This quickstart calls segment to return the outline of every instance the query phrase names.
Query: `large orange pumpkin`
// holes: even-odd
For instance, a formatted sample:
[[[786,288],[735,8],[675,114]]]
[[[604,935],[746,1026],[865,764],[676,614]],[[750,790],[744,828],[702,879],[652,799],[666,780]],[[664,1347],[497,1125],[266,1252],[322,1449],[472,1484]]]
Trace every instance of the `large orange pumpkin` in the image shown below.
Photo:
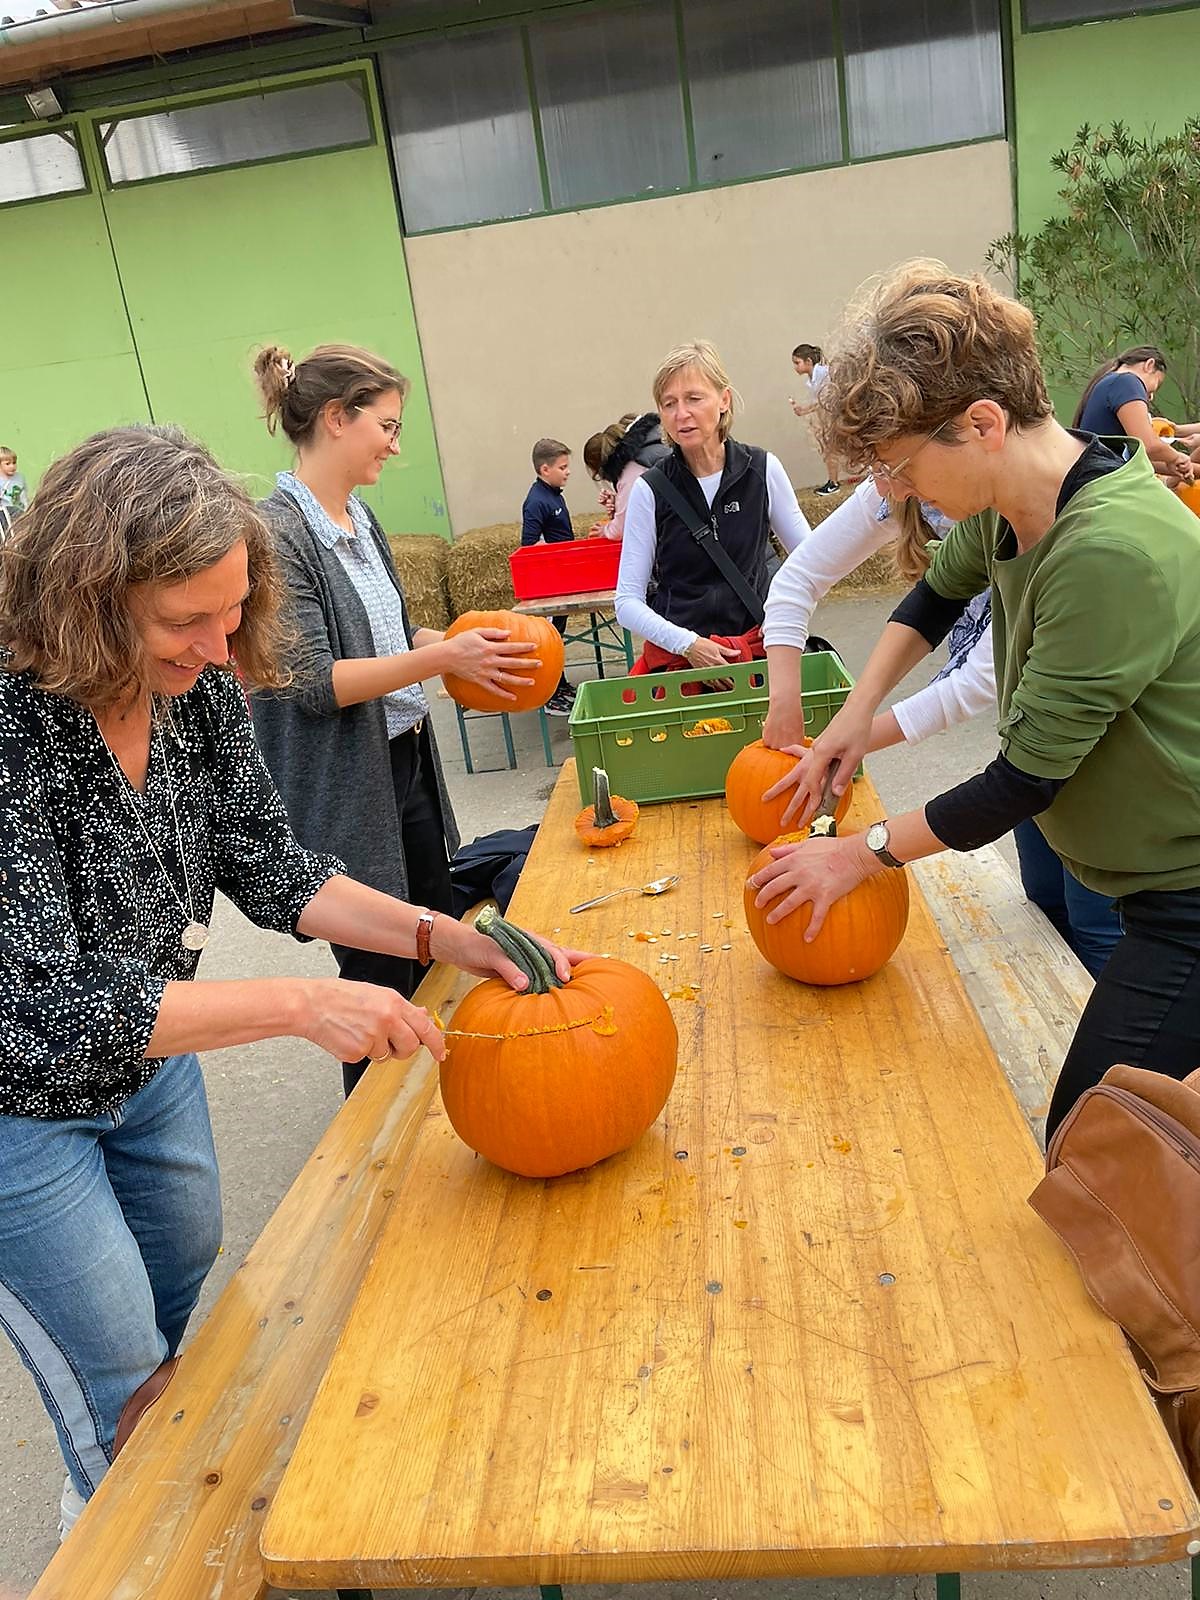
[[[763,802],[762,795],[796,766],[796,758],[768,747],[760,739],[744,747],[731,763],[726,780],[726,802],[731,818],[740,829],[756,842],[766,844],[777,839],[784,827],[783,813],[794,791],[789,791],[770,803]],[[849,810],[853,798],[849,784],[836,805],[836,818],[840,822]],[[805,747],[811,746],[812,740],[804,739]]]
[[[464,1142],[501,1168],[526,1177],[552,1177],[584,1168],[631,1146],[652,1125],[665,1104],[675,1078],[678,1042],[674,1019],[658,985],[643,972],[620,960],[592,957],[576,966],[569,984],[561,984],[544,949],[489,907],[475,920],[530,977],[530,990],[516,993],[498,979],[488,979],[463,997],[446,1032],[448,1052],[440,1067],[441,1096],[450,1121]]]
[[[505,611],[484,612],[472,610],[457,618],[446,631],[447,639],[470,629],[489,628],[507,630],[511,642],[528,642],[534,645],[533,656],[542,663],[538,668],[526,667],[516,656],[511,671],[520,676],[533,678],[532,686],[511,688],[516,700],[506,700],[480,685],[451,673],[442,676],[447,692],[464,708],[488,712],[516,712],[537,709],[549,700],[561,680],[564,661],[563,639],[547,619]]]
[[[1200,516],[1200,482],[1190,484],[1180,484],[1176,486],[1175,493],[1194,514]]]
[[[868,878],[830,907],[820,931],[810,944],[803,937],[811,917],[811,904],[805,903],[776,924],[768,924],[767,917],[775,903],[761,909],[754,904],[758,891],[747,881],[744,893],[744,908],[751,936],[763,957],[779,971],[802,982],[826,987],[862,980],[880,970],[892,956],[903,938],[909,913],[909,888],[906,870],[891,868]],[[768,846],[756,858],[750,869],[750,877],[773,860]],[[783,835],[774,844],[795,843],[807,837],[807,831]]]

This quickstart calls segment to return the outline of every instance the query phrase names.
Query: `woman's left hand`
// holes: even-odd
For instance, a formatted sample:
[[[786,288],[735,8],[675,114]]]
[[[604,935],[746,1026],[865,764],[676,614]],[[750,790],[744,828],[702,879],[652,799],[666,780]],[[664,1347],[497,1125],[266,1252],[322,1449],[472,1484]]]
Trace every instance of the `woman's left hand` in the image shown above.
[[[812,914],[804,935],[805,942],[811,942],[819,932],[830,906],[862,882],[878,865],[855,837],[845,838],[811,838],[799,843],[771,847],[773,861],[748,878],[749,885],[759,890],[754,903],[759,908],[772,907],[766,919],[769,924],[776,924],[807,902],[812,904]]]
[[[483,978],[497,977],[519,992],[528,986],[524,974],[502,951],[495,941],[466,924],[458,923],[448,917],[438,919],[434,930],[444,921],[462,932],[464,947],[461,951],[447,952],[444,958],[466,971]],[[573,967],[588,957],[588,952],[564,948],[539,934],[535,934],[537,941],[550,957],[557,975],[562,982],[570,981]]]

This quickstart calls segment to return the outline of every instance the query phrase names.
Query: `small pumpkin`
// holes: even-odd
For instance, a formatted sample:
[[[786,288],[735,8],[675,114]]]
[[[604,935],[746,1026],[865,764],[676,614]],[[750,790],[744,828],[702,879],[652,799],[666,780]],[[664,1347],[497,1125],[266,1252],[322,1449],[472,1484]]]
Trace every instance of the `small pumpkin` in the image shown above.
[[[622,843],[633,833],[639,814],[639,808],[636,802],[611,794],[607,772],[601,768],[593,768],[593,786],[594,804],[581,810],[575,818],[574,828],[581,841],[589,847],[611,847]]]
[[[483,981],[460,1001],[446,1033],[448,1052],[440,1067],[441,1097],[451,1124],[466,1144],[503,1169],[527,1177],[553,1177],[586,1167],[632,1146],[655,1121],[666,1102],[676,1075],[678,1042],[674,1019],[659,987],[647,974],[620,960],[589,956],[576,966],[569,984],[560,983],[547,952],[531,935],[511,925],[489,906],[477,917],[474,925],[494,939],[530,980],[530,989],[518,993],[496,978]]]
[[[1154,416],[1150,418],[1152,429],[1156,435],[1163,438],[1175,438],[1176,430],[1174,424],[1166,418]]]
[[[1175,486],[1175,493],[1194,514],[1200,516],[1200,483],[1182,484]]]
[[[547,619],[508,611],[470,611],[457,618],[446,631],[446,637],[451,638],[470,629],[489,628],[507,630],[510,642],[527,642],[534,645],[533,657],[542,663],[538,668],[527,666],[520,657],[514,657],[512,670],[515,674],[534,679],[530,686],[511,686],[516,700],[506,700],[483,686],[451,673],[443,674],[443,681],[450,696],[464,708],[486,712],[519,712],[538,709],[550,699],[562,678],[564,655],[563,639]]]
[[[793,790],[769,803],[763,801],[762,794],[792,770],[797,758],[767,747],[761,739],[744,747],[733,760],[727,773],[725,793],[727,808],[734,823],[754,841],[763,845],[776,840],[784,828],[783,813],[791,797]],[[850,785],[837,801],[836,817],[839,822],[846,816],[852,802],[852,789]],[[810,748],[812,740],[805,738],[804,745]]]
[[[909,911],[909,888],[906,870],[890,869],[870,876],[830,907],[820,931],[810,944],[803,937],[811,917],[812,905],[806,902],[776,924],[766,922],[775,902],[761,909],[754,904],[758,891],[747,879],[743,903],[749,931],[761,955],[781,973],[803,982],[821,986],[834,986],[862,980],[880,970],[894,954],[906,930]],[[750,869],[750,877],[774,860],[769,846],[757,856]],[[777,845],[798,842],[808,837],[808,831],[786,834],[772,842]]]

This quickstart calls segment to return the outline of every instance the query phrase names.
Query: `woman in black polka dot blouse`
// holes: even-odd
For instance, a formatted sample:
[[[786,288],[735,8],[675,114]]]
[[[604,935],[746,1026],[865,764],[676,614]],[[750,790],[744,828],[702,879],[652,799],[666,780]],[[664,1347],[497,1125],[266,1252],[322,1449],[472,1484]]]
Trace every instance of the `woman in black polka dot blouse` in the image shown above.
[[[404,957],[431,958],[523,983],[489,938],[348,878],[340,861],[300,846],[256,746],[230,652],[249,686],[284,687],[281,581],[267,528],[251,501],[203,450],[172,429],[126,428],[94,436],[52,466],[0,552],[0,765],[0,1320],[41,1389],[69,1469],[63,1502],[64,1531],[108,1467],[118,1420],[174,1356],[221,1237],[217,1171],[197,1051],[284,1035],[312,1040],[338,1060],[408,1054],[423,1043],[440,1059],[443,1037],[424,1011],[386,987],[334,978],[194,982],[217,887],[260,927]]]

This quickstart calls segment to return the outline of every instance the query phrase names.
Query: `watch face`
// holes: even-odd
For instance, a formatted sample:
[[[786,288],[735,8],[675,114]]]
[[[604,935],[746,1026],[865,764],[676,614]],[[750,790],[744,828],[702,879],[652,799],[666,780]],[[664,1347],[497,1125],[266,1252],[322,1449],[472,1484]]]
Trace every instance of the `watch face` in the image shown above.
[[[867,832],[866,841],[868,848],[874,851],[888,846],[889,838],[885,823],[877,822],[870,827]]]

